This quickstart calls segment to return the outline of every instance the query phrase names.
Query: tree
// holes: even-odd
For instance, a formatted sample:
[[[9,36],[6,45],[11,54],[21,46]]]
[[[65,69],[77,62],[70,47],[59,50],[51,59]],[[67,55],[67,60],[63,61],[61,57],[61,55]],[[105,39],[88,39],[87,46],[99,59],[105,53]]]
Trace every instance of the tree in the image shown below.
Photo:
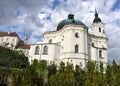
[[[27,44],[29,39],[30,39],[30,38],[32,31],[30,29],[28,30],[29,29],[25,30],[24,28],[22,38],[25,43]]]
[[[85,85],[84,81],[85,83],[85,76],[86,78],[85,73],[85,72],[78,64],[77,66],[76,64],[74,73],[75,79],[75,86],[84,86]]]
[[[98,74],[97,70],[97,66],[96,62],[92,62],[90,60],[87,64],[86,71],[86,75],[85,86],[97,86],[98,79],[97,76],[98,75],[97,72]]]
[[[49,78],[50,84],[50,86],[72,86],[74,82],[75,78],[74,79],[74,74],[73,65],[69,63],[67,63],[66,67],[65,65],[62,61],[60,64],[60,66],[56,73],[51,75],[50,80]]]
[[[49,73],[48,78],[52,77],[51,76],[56,74],[57,68],[56,70],[57,66],[53,63],[55,62],[51,63],[52,64],[48,65],[48,69]]]

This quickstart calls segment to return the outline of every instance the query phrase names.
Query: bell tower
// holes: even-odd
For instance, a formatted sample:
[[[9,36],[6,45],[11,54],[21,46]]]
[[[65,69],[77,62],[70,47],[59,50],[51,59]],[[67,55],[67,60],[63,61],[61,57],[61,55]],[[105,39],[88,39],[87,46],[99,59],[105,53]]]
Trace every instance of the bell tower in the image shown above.
[[[90,51],[91,53],[90,57],[92,57],[90,59],[94,61],[101,62],[103,62],[105,66],[108,62],[107,50],[108,48],[107,47],[107,43],[108,39],[105,32],[105,25],[101,20],[98,15],[97,11],[95,8],[95,12],[94,16],[95,16],[93,21],[92,26],[90,37],[91,47],[90,45],[91,49]]]

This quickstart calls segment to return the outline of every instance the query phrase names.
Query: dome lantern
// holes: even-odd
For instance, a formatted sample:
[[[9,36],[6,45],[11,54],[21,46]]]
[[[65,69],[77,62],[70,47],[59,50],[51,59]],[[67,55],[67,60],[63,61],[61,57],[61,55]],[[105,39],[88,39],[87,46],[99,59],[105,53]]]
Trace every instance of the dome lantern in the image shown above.
[[[69,14],[68,17],[68,19],[74,19],[74,15],[73,14]]]

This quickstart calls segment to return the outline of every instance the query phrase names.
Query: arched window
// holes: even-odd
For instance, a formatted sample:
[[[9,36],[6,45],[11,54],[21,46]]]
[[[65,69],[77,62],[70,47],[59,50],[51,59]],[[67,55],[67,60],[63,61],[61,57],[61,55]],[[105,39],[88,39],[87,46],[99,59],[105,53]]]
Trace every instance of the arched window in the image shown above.
[[[78,53],[79,51],[79,47],[76,43],[75,48],[75,53]]]
[[[40,51],[39,46],[36,46],[35,50],[35,54],[39,54],[39,49]]]
[[[49,47],[45,46],[43,48],[43,54],[48,54],[48,48]]]
[[[50,38],[49,43],[52,43],[52,39],[51,40]]]
[[[94,43],[92,43],[92,46],[94,46]]]
[[[99,50],[99,58],[102,58],[102,50]]]
[[[99,26],[99,32],[101,32],[101,28]]]
[[[75,37],[78,38],[79,38],[79,37],[78,33],[75,33]]]

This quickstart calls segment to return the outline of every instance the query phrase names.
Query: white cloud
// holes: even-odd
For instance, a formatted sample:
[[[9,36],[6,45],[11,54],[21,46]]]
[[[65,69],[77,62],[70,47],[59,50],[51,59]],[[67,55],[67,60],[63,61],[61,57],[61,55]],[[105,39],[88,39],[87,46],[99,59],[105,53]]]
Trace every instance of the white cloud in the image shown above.
[[[66,0],[66,3],[64,0],[60,0],[60,2],[58,6],[57,6],[53,9],[51,8],[54,0],[34,0],[36,1],[31,0],[27,1],[23,0],[22,0],[18,2],[15,0],[9,0],[12,2],[5,2],[5,0],[1,0],[0,3],[0,14],[1,12],[0,19],[1,19],[0,22],[1,26],[18,24],[18,25],[22,27],[16,28],[17,29],[15,30],[19,32],[24,30],[24,29],[32,31],[31,40],[36,43],[37,41],[41,39],[42,38],[39,38],[35,39],[34,36],[39,35],[43,35],[41,34],[47,31],[55,31],[59,22],[64,19],[66,19],[68,14],[72,12],[74,15],[75,13],[75,18],[82,21],[83,22],[90,28],[94,18],[94,10],[96,6],[96,8],[99,14],[99,16],[106,25],[106,30],[105,30],[108,36],[109,40],[109,54],[109,58],[115,58],[119,59],[120,44],[119,43],[120,37],[119,39],[120,33],[119,35],[120,29],[120,15],[119,17],[120,12],[120,8],[117,8],[117,9],[113,11],[112,9],[117,0]],[[21,16],[17,16],[15,15],[18,10],[19,10],[23,13],[22,14]],[[51,20],[45,18],[50,15],[51,16]],[[9,3],[13,2],[12,5]],[[25,2],[27,4],[24,4]],[[115,56],[117,57],[112,57]],[[22,2],[24,1],[24,3]],[[3,3],[5,4],[2,4]]]

